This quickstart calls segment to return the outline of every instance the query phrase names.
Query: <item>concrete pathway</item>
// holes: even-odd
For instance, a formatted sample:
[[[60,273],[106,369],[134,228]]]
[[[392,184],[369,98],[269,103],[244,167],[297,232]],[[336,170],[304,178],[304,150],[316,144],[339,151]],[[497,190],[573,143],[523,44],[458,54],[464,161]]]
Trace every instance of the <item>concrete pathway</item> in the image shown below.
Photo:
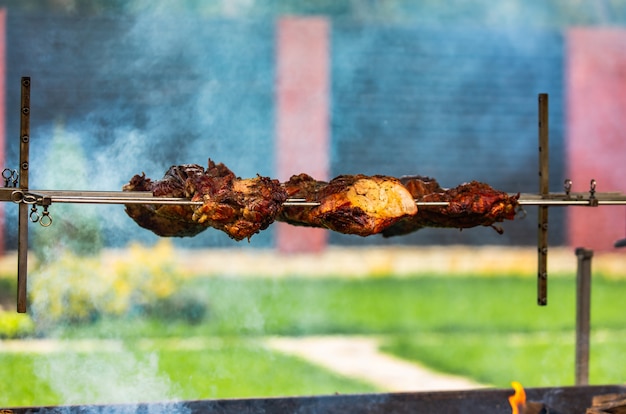
[[[274,337],[267,340],[268,347],[284,353],[297,356],[345,376],[372,383],[383,391],[395,392],[441,391],[483,388],[486,386],[464,378],[435,372],[421,365],[403,360],[383,353],[378,350],[379,342],[376,338],[348,336],[320,336],[299,338],[287,337]]]

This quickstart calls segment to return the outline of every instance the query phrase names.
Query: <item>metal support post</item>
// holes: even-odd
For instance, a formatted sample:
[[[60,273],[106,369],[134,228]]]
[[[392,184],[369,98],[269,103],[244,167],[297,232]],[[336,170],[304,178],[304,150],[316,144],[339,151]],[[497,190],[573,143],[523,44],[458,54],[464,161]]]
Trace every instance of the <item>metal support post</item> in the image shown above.
[[[587,385],[589,378],[589,359],[590,315],[591,287],[591,260],[593,256],[593,251],[582,248],[577,248],[575,252],[578,259],[577,271],[576,318],[576,336],[575,377],[576,385]]]

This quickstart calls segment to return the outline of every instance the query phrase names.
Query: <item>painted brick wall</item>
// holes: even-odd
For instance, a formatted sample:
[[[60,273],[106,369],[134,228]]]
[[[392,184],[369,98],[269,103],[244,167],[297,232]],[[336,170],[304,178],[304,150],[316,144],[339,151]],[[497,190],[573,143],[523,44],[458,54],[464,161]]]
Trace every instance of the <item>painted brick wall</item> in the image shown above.
[[[595,28],[591,29],[577,28],[569,31],[567,38],[568,61],[567,68],[567,126],[567,176],[573,180],[573,191],[589,192],[591,178],[597,181],[597,191],[604,192],[617,191],[626,192],[626,131],[624,127],[624,114],[626,110],[626,30],[615,28],[609,29]],[[567,243],[573,247],[583,247],[596,250],[611,250],[616,240],[626,237],[626,206],[603,206],[599,208],[568,208]]]
[[[562,188],[564,163],[563,150],[563,38],[558,31],[506,31],[455,29],[450,30],[344,25],[334,25],[333,30],[333,94],[332,133],[333,139],[332,174],[353,173],[403,175],[420,174],[434,177],[444,186],[451,187],[474,179],[487,182],[499,189],[510,192],[538,192],[537,120],[537,93],[550,93],[550,135],[551,189],[556,192]],[[502,237],[487,227],[460,232],[456,230],[428,229],[397,240],[389,239],[388,243],[442,244],[453,243],[489,244],[536,244],[536,208],[527,208],[527,219],[508,224]],[[563,215],[556,211],[551,217],[551,243],[563,242],[562,224]],[[331,241],[358,244],[377,242],[374,238],[365,240],[333,234]]]
[[[11,116],[11,108],[18,108],[20,75],[32,76],[32,158],[35,166],[45,163],[46,143],[57,124],[80,136],[93,166],[92,190],[118,189],[133,174],[145,171],[147,175],[158,179],[170,165],[178,163],[206,163],[207,157],[223,162],[241,176],[278,174],[275,155],[278,33],[275,22],[216,21],[193,17],[181,26],[178,19],[163,17],[159,22],[100,18],[38,18],[9,15],[7,21],[7,137],[18,136],[18,116]],[[329,89],[329,177],[343,173],[431,175],[451,187],[471,179],[484,180],[505,191],[537,192],[537,93],[548,92],[551,104],[551,153],[553,190],[559,190],[563,179],[563,37],[557,32],[418,29],[335,23],[328,25]],[[456,244],[535,244],[536,211],[528,209],[528,218],[507,224],[504,237],[487,228],[465,230],[424,230],[410,236],[388,240],[328,234],[330,244]],[[151,242],[157,237],[135,227],[118,206],[101,206],[107,240],[114,245],[133,239]],[[236,245],[220,232],[208,231],[195,238],[177,242],[184,246],[232,246]],[[551,214],[551,244],[563,243],[562,215]],[[253,238],[251,246],[270,246],[275,242],[274,227]],[[33,189],[55,171],[33,170]],[[10,139],[7,145],[8,164],[17,159],[17,143]]]
[[[206,166],[208,157],[224,163],[241,176],[275,175],[274,142],[275,28],[273,22],[258,23],[203,20],[194,15],[182,24],[178,17],[162,17],[156,21],[97,18],[74,18],[26,17],[8,14],[7,121],[7,137],[16,137],[7,141],[7,160],[17,165],[19,118],[12,115],[11,108],[19,108],[19,79],[23,74],[32,76],[31,147],[31,187],[38,188],[55,174],[54,165],[46,164],[47,145],[58,124],[68,133],[77,136],[92,164],[89,190],[117,190],[135,174],[144,171],[148,177],[161,178],[169,166],[181,163],[198,163]],[[120,206],[97,206],[103,217],[103,230],[108,243],[119,245],[133,239],[148,242],[157,240],[152,233],[137,228]],[[234,242],[221,232],[208,230],[198,237],[176,241],[183,246],[232,246]],[[255,245],[267,246],[273,243],[273,228],[254,237]],[[46,231],[38,226],[31,226],[32,231]],[[67,181],[70,177],[56,177]]]
[[[276,178],[284,182],[294,175],[305,173],[319,180],[329,180],[329,149],[330,145],[329,114],[329,40],[330,22],[322,17],[286,17],[278,21],[276,60],[277,71],[276,82],[276,133],[275,156],[277,161]],[[316,252],[322,251],[327,246],[328,232],[322,229],[309,228],[293,226],[283,223],[275,223],[276,248],[283,253]]]

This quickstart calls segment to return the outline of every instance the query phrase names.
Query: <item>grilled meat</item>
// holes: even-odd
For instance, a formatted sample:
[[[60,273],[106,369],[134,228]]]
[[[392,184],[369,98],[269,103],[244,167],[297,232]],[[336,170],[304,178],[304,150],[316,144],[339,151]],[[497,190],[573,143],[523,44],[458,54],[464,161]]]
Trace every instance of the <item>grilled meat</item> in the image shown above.
[[[347,175],[339,176],[329,182],[317,181],[304,173],[293,177],[283,185],[290,198],[303,198],[311,202],[319,202],[319,206],[308,207],[296,206],[297,207],[285,206],[276,220],[296,225],[327,228],[345,234],[353,234],[365,236],[379,233],[401,219],[417,213],[417,208],[411,195],[397,178],[383,176]]]
[[[238,177],[222,163],[217,164],[209,159],[208,168],[193,164],[172,166],[161,180],[153,181],[143,175],[136,175],[123,187],[123,191],[150,191],[156,197],[186,198],[200,203],[193,205],[184,204],[174,205],[126,204],[126,212],[138,224],[160,236],[173,237],[192,237],[210,227],[221,230],[237,241],[243,240],[265,229],[276,220],[299,226],[326,228],[340,233],[367,236],[380,233],[385,237],[404,235],[426,227],[468,228],[478,226],[489,226],[502,233],[495,223],[514,219],[520,195],[510,196],[485,184],[474,181],[445,190],[432,178],[420,176],[406,176],[399,178],[377,175],[341,175],[328,182],[315,179],[306,174],[293,175],[285,184],[263,176],[245,179]],[[282,205],[288,198],[320,203],[316,206]],[[414,200],[425,202],[447,202],[448,206],[426,206],[418,210]]]
[[[204,175],[195,180],[188,182],[188,193],[193,201],[202,201],[203,205],[195,207],[192,218],[196,222],[202,225],[216,228],[225,232],[232,238],[239,241],[248,238],[266,228],[274,221],[288,195],[278,181],[259,176],[255,178],[245,179],[238,178],[227,168],[221,163],[216,165],[213,161],[209,160],[209,165]]]
[[[162,205],[140,204],[126,204],[125,209],[127,214],[140,226],[152,231],[159,236],[168,237],[192,237],[204,231],[207,227],[192,221],[193,211],[190,205]],[[167,171],[161,180],[153,181],[143,173],[132,177],[128,184],[123,186],[123,191],[150,191],[157,197],[186,197],[186,192],[185,188],[188,181],[204,175],[204,168],[195,164],[186,164],[188,165],[173,166]]]
[[[494,189],[486,184],[475,181],[462,184],[452,189],[442,189],[431,182],[419,183],[420,179],[413,177],[413,183],[406,186],[412,189],[412,195],[417,201],[430,202],[449,202],[448,206],[436,207],[423,207],[415,216],[406,218],[384,230],[383,237],[389,237],[403,235],[413,232],[425,227],[457,228],[461,229],[479,226],[490,226],[500,234],[504,231],[494,223],[514,219],[518,205],[519,194],[515,196],[510,196],[506,193]],[[430,192],[433,188],[436,192]]]

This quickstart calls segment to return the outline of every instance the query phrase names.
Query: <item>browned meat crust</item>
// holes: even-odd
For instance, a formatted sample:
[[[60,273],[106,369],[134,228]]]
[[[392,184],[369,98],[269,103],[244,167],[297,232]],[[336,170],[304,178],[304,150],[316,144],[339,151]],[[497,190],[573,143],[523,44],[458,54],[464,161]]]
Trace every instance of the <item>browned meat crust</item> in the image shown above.
[[[404,235],[426,227],[468,228],[478,226],[489,226],[502,233],[495,223],[515,219],[519,196],[510,196],[485,184],[474,181],[460,185],[452,189],[444,189],[432,178],[420,176],[406,176],[399,179],[387,176],[341,175],[328,182],[316,180],[306,174],[295,175],[283,184],[269,178],[260,176],[244,179],[238,177],[222,163],[216,164],[209,159],[207,170],[196,164],[172,166],[160,181],[152,181],[143,174],[134,176],[122,189],[126,191],[151,191],[155,197],[168,197],[185,198],[203,203],[199,205],[168,205],[126,204],[126,213],[141,226],[161,236],[172,237],[192,237],[210,227],[221,230],[237,241],[243,240],[265,229],[276,220],[299,226],[326,228],[340,233],[367,236],[380,233],[385,237]],[[283,205],[288,198],[301,199],[320,204],[315,206]],[[425,206],[418,211],[415,200],[425,202],[448,202],[447,206]]]
[[[303,198],[308,201],[321,203],[319,206],[307,207],[284,207],[277,220],[296,225],[327,228],[345,234],[353,234],[365,236],[379,233],[389,226],[403,218],[417,214],[417,208],[411,195],[397,178],[384,176],[346,175],[339,176],[329,182],[317,181],[305,174],[293,176],[284,186],[290,198]]]
[[[192,237],[205,230],[206,226],[200,225],[192,220],[193,211],[190,205],[161,205],[139,204],[126,204],[125,209],[127,214],[140,226],[152,231],[159,236],[168,237]],[[153,181],[143,173],[132,177],[128,184],[123,186],[123,191],[151,191],[155,197],[185,197],[185,185],[190,178],[201,176],[204,172],[204,168],[195,164],[186,164],[188,165],[173,166],[167,171],[161,180]]]
[[[412,189],[412,195],[417,201],[430,202],[448,202],[449,206],[437,207],[422,207],[417,215],[405,219],[389,227],[383,231],[383,236],[388,237],[408,234],[425,227],[457,228],[461,229],[479,226],[490,226],[500,233],[504,231],[494,223],[514,219],[518,206],[519,194],[511,197],[506,193],[494,189],[486,184],[475,181],[462,184],[452,189],[442,189],[434,183],[429,181],[429,185],[419,184],[420,178],[412,177],[412,183],[406,186]],[[433,188],[436,192],[430,192]]]
[[[126,212],[136,223],[160,236],[171,237],[192,237],[210,227],[222,230],[235,240],[249,239],[253,235],[266,228],[271,224],[287,197],[285,192],[278,181],[259,176],[251,179],[240,179],[223,164],[216,164],[210,159],[207,170],[197,164],[174,166],[169,169],[162,180],[153,182],[143,174],[134,176],[123,188],[124,191],[151,191],[155,197],[182,197],[204,203],[198,206],[190,205],[150,205],[130,204],[126,205]]]
[[[236,240],[248,239],[253,235],[267,228],[275,219],[283,204],[287,198],[287,194],[278,181],[259,176],[255,178],[243,179],[238,178],[221,163],[217,165],[209,159],[209,166],[204,175],[189,185],[189,194],[193,193],[192,200],[204,202],[201,206],[195,208],[193,215],[193,220],[205,226],[209,226],[223,231]]]

